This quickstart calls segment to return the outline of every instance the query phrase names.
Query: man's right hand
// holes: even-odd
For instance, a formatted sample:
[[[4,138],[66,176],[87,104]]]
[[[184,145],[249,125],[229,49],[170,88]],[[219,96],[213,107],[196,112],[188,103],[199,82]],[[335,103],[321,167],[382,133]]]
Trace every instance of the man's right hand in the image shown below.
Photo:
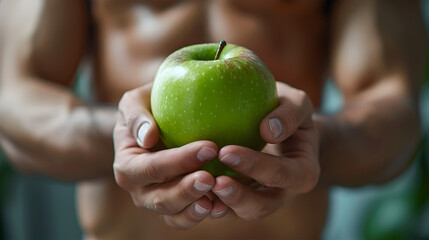
[[[218,148],[215,143],[208,141],[197,141],[178,148],[164,149],[157,151],[152,151],[159,140],[159,129],[150,112],[150,93],[152,84],[148,84],[124,94],[119,104],[118,120],[114,129],[114,145],[115,149],[114,172],[116,181],[121,187],[129,192],[136,206],[151,210],[164,216],[164,220],[168,225],[179,228],[191,228],[207,217],[213,208],[212,200],[208,198],[215,183],[213,176],[205,171],[195,171],[201,166],[218,155]]]

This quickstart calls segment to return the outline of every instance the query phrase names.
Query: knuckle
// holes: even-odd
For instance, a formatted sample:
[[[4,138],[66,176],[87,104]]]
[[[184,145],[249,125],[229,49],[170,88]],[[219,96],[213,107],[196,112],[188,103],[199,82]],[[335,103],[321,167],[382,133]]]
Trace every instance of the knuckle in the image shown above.
[[[184,187],[179,190],[180,191],[179,193],[181,198],[189,201],[193,201],[197,199],[197,197],[199,197],[195,191],[189,188]]]
[[[115,175],[114,173],[116,183],[122,188],[128,190],[126,189],[130,189],[132,184],[131,185],[131,180],[125,175],[120,172],[116,171],[115,170]]]
[[[288,181],[288,178],[282,168],[279,168],[275,170],[275,172],[264,181],[263,184],[264,185],[268,187],[284,187]]]
[[[299,187],[299,192],[304,193],[309,192],[314,189],[314,188],[317,184],[319,180],[320,172],[320,167],[317,165],[313,165],[315,164],[308,163],[308,166],[305,166],[306,172],[307,173],[305,176],[305,177]]]
[[[131,194],[131,198],[132,200],[134,205],[139,208],[144,208],[147,206],[143,203],[145,202],[142,202],[139,194],[135,192],[134,192],[132,193]]]
[[[243,191],[237,191],[239,192],[235,194],[231,197],[232,198],[228,200],[228,204],[230,207],[241,206],[244,201],[245,201],[245,197],[243,193],[241,192]]]
[[[132,182],[128,175],[126,170],[127,168],[125,162],[127,161],[118,161],[118,159],[116,158],[114,163],[113,164],[113,168],[115,180],[118,185],[122,188],[127,190],[131,188],[132,186]]]
[[[162,173],[162,172],[155,164],[151,164],[150,162],[145,166],[145,170],[144,171],[147,176],[151,179],[156,182],[165,182],[168,180]]]
[[[123,109],[125,106],[128,100],[133,94],[132,95],[132,90],[128,91],[126,91],[122,96],[118,104],[118,108],[121,109]]]
[[[176,168],[181,172],[192,172],[196,170],[197,168],[193,162],[186,158],[181,158],[177,156],[172,156],[172,158],[176,158],[176,164],[177,162]]]
[[[305,186],[304,191],[307,192],[308,192],[314,189],[314,188],[318,183],[319,182],[320,170],[316,169],[315,169],[312,174],[309,174],[307,178],[307,184]]]
[[[307,96],[306,92],[300,89],[295,89],[295,94],[297,98],[298,96],[300,100],[303,100],[308,97]]]
[[[158,213],[171,215],[177,213],[179,210],[172,205],[168,200],[159,196],[155,196],[151,203],[147,208]]]
[[[313,107],[312,101],[311,100],[305,91],[298,89],[296,89],[296,92],[297,98],[299,101],[299,106],[303,106],[303,107],[312,109]]]
[[[244,162],[239,165],[241,165],[240,167],[242,171],[242,173],[248,176],[253,176],[257,175],[257,172],[258,168],[256,163],[248,161],[244,161]]]
[[[127,162],[129,162],[131,158],[122,154],[116,154],[114,159],[113,168],[113,169],[115,172],[124,173],[126,168]]]

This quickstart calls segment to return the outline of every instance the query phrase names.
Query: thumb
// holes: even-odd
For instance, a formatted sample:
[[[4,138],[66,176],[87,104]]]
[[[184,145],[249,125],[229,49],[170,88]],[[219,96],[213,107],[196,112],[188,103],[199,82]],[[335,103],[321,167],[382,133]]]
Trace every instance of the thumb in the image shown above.
[[[262,138],[269,143],[280,143],[296,132],[298,128],[304,128],[308,125],[311,126],[311,116],[313,112],[313,107],[311,101],[308,97],[305,92],[294,88],[286,84],[277,82],[277,86],[279,105],[263,119],[260,125],[260,133]]]
[[[120,114],[120,119],[123,123],[129,130],[132,135],[139,146],[146,149],[151,148],[156,145],[159,139],[159,131],[158,126],[155,121],[151,113],[150,108],[150,94],[152,86],[152,83],[150,83],[138,88],[129,91],[124,94],[120,101],[118,106]]]

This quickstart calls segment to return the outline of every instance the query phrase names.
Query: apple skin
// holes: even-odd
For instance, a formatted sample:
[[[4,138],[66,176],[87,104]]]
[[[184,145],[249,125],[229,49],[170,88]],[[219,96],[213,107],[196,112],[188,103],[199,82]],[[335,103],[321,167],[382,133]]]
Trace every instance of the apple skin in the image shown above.
[[[277,106],[276,84],[274,78],[266,65],[253,52],[246,48],[231,44],[226,45],[219,56],[219,60],[214,60],[218,46],[215,42],[190,46],[179,49],[166,58],[159,68],[155,78],[151,94],[151,107],[152,113],[159,127],[161,139],[168,148],[178,147],[199,140],[210,140],[217,144],[219,148],[228,145],[239,145],[260,151],[266,144],[260,136],[259,127],[263,118]],[[206,170],[215,176],[224,175],[234,175],[233,171],[216,159],[206,164],[202,169]]]

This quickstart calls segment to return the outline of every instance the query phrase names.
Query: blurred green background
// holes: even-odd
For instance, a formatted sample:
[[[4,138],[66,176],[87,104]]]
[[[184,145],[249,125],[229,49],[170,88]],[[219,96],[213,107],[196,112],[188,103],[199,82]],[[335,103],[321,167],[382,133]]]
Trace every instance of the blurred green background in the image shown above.
[[[369,186],[356,189],[351,189],[339,187],[333,189],[330,196],[331,202],[329,217],[324,233],[324,239],[370,240],[419,239],[429,239],[429,54],[427,54],[426,68],[421,93],[420,105],[423,130],[423,135],[420,147],[416,154],[414,163],[402,176],[383,186]],[[37,176],[27,176],[14,171],[3,154],[0,150],[0,239],[13,240],[55,240],[82,239],[82,234],[77,219],[75,203],[75,188],[74,184],[60,182]],[[329,80],[325,88],[322,111],[329,113],[337,111],[342,106],[341,95]],[[421,0],[427,29],[429,33],[429,1]],[[88,86],[79,86],[86,90]]]

